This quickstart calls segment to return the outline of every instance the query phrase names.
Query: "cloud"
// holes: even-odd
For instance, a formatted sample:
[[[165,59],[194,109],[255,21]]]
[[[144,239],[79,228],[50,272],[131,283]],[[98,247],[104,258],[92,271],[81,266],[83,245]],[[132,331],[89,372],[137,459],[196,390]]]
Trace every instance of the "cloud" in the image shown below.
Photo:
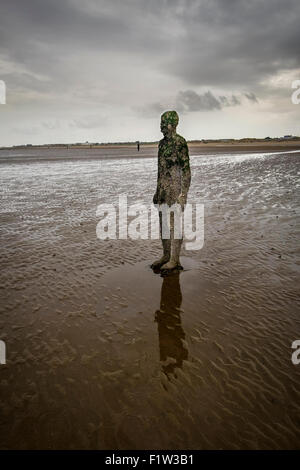
[[[30,69],[32,74],[45,75],[56,81],[56,87],[68,86],[85,75],[84,70],[79,70],[80,64],[93,70],[96,63],[101,63],[103,69],[112,65],[118,57],[121,71],[125,57],[143,72],[152,69],[184,81],[188,86],[226,86],[253,87],[281,69],[291,69],[299,66],[299,28],[300,4],[298,0],[250,0],[191,0],[187,1],[181,0],[116,0],[112,2],[105,0],[86,0],[83,5],[79,0],[25,0],[11,0],[1,5],[1,17],[5,19],[0,30],[0,41],[2,49],[10,56],[11,60]]]
[[[60,128],[61,127],[61,123],[56,119],[57,120],[50,121],[46,121],[41,123],[42,126],[46,129],[51,130],[55,130]]]
[[[167,111],[167,106],[163,106],[165,105],[158,103],[160,102],[153,102],[155,103],[150,103],[143,106],[133,106],[132,109],[137,115],[148,118],[155,117],[162,114],[166,109]]]
[[[191,112],[192,111],[203,111],[220,110],[225,107],[236,106],[241,105],[241,101],[239,97],[233,94],[230,96],[220,95],[222,96],[216,96],[209,90],[203,94],[199,94],[192,90],[188,90],[184,91],[180,91],[177,96],[176,101],[176,105],[179,111]]]
[[[108,121],[106,116],[97,116],[93,115],[91,116],[85,116],[81,118],[72,120],[69,125],[71,126],[69,127],[75,127],[85,129],[90,129],[102,127],[102,126],[107,124],[107,120]]]
[[[190,90],[180,91],[179,92],[176,99],[176,108],[180,111],[199,111],[220,110],[222,107],[221,101],[216,98],[210,91],[208,91],[200,95],[195,92],[196,91]]]
[[[182,25],[186,33],[178,40],[176,53],[166,60],[164,68],[192,85],[213,87],[214,86],[247,86],[252,88],[261,81],[280,70],[298,67],[300,58],[299,43],[299,29],[298,20],[300,13],[300,3],[296,0],[288,0],[284,3],[278,0],[267,0],[263,2],[259,0],[231,0],[224,2],[224,0],[212,0],[208,1],[191,1],[190,8],[183,9],[177,15],[177,19]]]
[[[203,111],[212,111],[216,110],[219,111],[225,108],[238,106],[242,105],[243,97],[244,95],[249,101],[257,103],[258,101],[254,93],[245,93],[241,95],[232,94],[227,96],[223,95],[216,95],[210,90],[200,94],[193,90],[189,89],[184,91],[179,91],[174,99],[164,104],[158,102],[150,103],[146,106],[133,108],[139,115],[146,117],[156,117],[164,112],[165,110],[173,108],[181,113],[185,113]]]
[[[28,136],[36,136],[40,134],[40,126],[36,126],[34,125],[30,126],[26,125],[22,125],[18,126],[12,126],[12,131],[15,133]]]
[[[73,132],[68,138],[73,138],[78,129],[98,129],[97,115],[99,110],[114,124],[115,140],[124,132],[124,122],[131,126],[133,137],[143,118],[151,118],[176,105],[184,114],[199,111],[221,111],[226,108],[240,110],[244,103],[256,104],[259,96],[260,110],[266,102],[272,103],[272,108],[277,114],[284,108],[294,118],[295,108],[290,107],[290,87],[284,88],[274,78],[283,76],[285,70],[293,77],[300,65],[299,31],[300,4],[298,0],[197,0],[100,0],[12,0],[1,3],[0,32],[0,78],[6,82],[10,117],[4,124],[13,123],[21,128],[25,111],[28,126],[54,118],[70,124],[66,126]],[[149,125],[149,138],[155,137]],[[40,139],[49,137],[41,132]],[[247,112],[254,113],[255,106]],[[220,121],[220,131],[225,127]],[[273,122],[267,117],[265,122]]]
[[[249,92],[251,93],[244,93],[244,94],[249,101],[256,103],[258,103],[258,100],[256,96],[253,92]]]

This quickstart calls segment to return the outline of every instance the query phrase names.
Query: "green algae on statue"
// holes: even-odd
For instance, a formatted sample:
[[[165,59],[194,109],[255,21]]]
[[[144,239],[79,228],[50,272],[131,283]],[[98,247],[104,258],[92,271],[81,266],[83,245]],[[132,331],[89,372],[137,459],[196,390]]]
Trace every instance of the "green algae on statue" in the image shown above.
[[[159,141],[158,158],[158,168],[157,187],[156,192],[153,198],[153,203],[159,206],[166,205],[170,207],[175,205],[179,205],[183,211],[187,200],[187,194],[190,186],[191,178],[188,147],[185,139],[176,133],[176,128],[178,124],[179,118],[176,111],[167,111],[161,115],[161,123],[160,128],[165,138]],[[170,238],[163,238],[162,224],[163,224],[161,210],[159,214],[160,224],[160,231],[163,248],[163,256],[152,264],[153,269],[159,269],[166,271],[181,268],[180,261],[180,252],[183,239],[174,237],[174,215],[171,211],[170,218]]]

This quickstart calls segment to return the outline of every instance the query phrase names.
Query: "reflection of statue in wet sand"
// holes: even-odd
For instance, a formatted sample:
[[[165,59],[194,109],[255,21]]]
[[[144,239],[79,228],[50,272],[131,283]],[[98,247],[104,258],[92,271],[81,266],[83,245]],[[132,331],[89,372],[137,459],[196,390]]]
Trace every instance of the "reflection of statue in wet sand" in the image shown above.
[[[159,205],[166,204],[170,207],[175,204],[180,205],[182,211],[186,203],[191,177],[188,146],[185,139],[176,133],[176,129],[179,119],[176,111],[167,111],[161,117],[161,131],[165,137],[159,142],[158,159],[158,170],[157,187],[156,192],[153,198],[153,203]],[[163,238],[162,233],[162,212],[159,213],[160,225],[160,232],[162,240],[163,250],[163,256],[152,264],[152,269],[171,270],[180,267],[180,251],[182,242],[182,238],[178,238],[174,237],[174,213],[170,213],[170,238]]]
[[[185,334],[181,325],[180,310],[182,299],[179,278],[180,274],[178,272],[164,277],[161,292],[161,297],[160,310],[156,311],[155,316],[155,320],[158,324],[159,345],[160,353],[160,361],[165,362],[162,367],[164,373],[168,376],[174,372],[175,368],[182,367],[183,360],[187,360],[188,356],[188,352],[182,341],[185,337]]]

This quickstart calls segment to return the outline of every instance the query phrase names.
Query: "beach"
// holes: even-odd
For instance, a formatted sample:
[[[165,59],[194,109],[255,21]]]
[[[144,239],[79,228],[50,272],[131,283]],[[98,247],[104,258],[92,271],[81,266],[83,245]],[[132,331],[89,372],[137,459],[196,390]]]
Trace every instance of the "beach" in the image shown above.
[[[22,163],[32,161],[80,160],[87,159],[89,160],[131,158],[142,158],[157,157],[158,148],[158,144],[149,143],[140,145],[140,151],[138,151],[136,144],[117,144],[95,145],[91,144],[69,145],[30,146],[5,148],[0,149],[0,163],[8,163],[12,161]],[[276,152],[300,150],[300,140],[290,140],[276,141],[272,141],[234,142],[226,142],[218,141],[205,143],[201,142],[188,142],[190,154],[194,156],[213,155],[237,153],[253,153]]]
[[[130,204],[136,202],[151,203],[157,180],[157,145],[142,146],[140,152],[131,146],[104,148],[0,150],[1,233],[0,260],[1,265],[0,340],[6,341],[6,365],[0,365],[0,449],[300,449],[300,366],[292,363],[292,342],[300,338],[299,297],[299,190],[300,150],[298,144],[277,144],[234,146],[189,145],[192,177],[188,201],[204,204],[204,247],[197,251],[182,249],[183,272],[164,278],[151,272],[150,265],[161,253],[160,240],[99,240],[96,235],[98,204],[117,203],[119,195],[127,195]]]

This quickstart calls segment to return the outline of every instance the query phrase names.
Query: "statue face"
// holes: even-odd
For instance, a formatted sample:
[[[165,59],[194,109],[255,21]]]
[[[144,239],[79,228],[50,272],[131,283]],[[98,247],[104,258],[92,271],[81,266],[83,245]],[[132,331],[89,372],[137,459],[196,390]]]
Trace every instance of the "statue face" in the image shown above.
[[[165,136],[171,131],[175,131],[179,120],[178,115],[176,111],[166,111],[161,117],[161,122],[160,127],[161,131],[164,135]]]
[[[172,126],[166,122],[162,121],[161,120],[160,129],[164,136],[166,136],[172,128]]]

